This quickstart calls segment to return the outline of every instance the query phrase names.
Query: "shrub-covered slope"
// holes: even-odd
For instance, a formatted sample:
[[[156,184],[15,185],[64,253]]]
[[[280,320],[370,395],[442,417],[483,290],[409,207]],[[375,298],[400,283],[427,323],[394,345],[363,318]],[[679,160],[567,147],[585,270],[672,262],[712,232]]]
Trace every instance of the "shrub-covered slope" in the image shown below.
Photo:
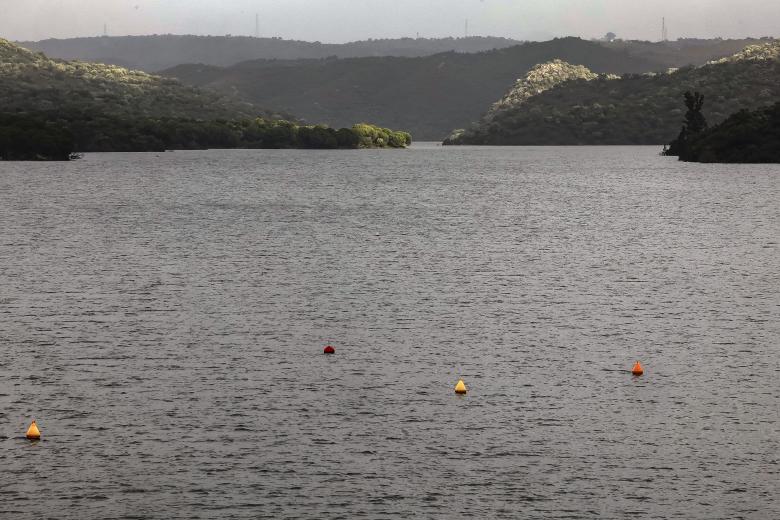
[[[237,102],[217,93],[184,85],[172,78],[156,76],[111,65],[73,61],[52,60],[41,54],[30,51],[0,38],[0,112],[52,111],[63,112],[80,112],[127,117],[182,117],[195,118],[244,117],[270,114],[247,103]]]
[[[538,89],[530,96],[521,90],[526,83],[536,84],[541,81],[530,76],[521,80],[505,98],[509,100],[492,109],[476,124],[465,130],[457,130],[446,140],[446,144],[544,145],[597,144],[658,144],[666,142],[679,131],[683,113],[678,102],[684,91],[693,90],[703,93],[708,100],[707,118],[712,123],[723,121],[727,116],[743,108],[752,109],[767,105],[780,99],[780,42],[774,41],[749,47],[738,54],[698,67],[689,67],[664,73],[630,74],[618,78],[602,74],[597,76],[581,70],[577,77],[566,77],[572,66],[558,62],[545,65],[548,75],[568,79],[547,89]]]

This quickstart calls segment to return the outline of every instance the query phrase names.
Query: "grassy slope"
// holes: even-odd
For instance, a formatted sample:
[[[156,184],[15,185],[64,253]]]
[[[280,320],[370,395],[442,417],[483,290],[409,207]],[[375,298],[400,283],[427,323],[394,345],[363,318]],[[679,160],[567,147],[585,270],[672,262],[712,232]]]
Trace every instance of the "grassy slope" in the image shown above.
[[[467,124],[477,119],[488,105],[499,97],[533,65],[556,58],[585,65],[598,72],[639,72],[651,70],[665,70],[665,64],[632,55],[626,50],[610,49],[596,43],[573,38],[565,38],[547,42],[533,43],[475,54],[444,53],[420,58],[361,58],[338,60],[312,60],[301,62],[246,62],[224,69],[199,65],[180,66],[164,72],[189,84],[208,86],[227,92],[237,91],[243,98],[261,105],[278,107],[296,114],[310,121],[324,122],[333,126],[343,126],[355,121],[368,120],[384,126],[407,129],[418,139],[442,139],[453,128]]]
[[[620,79],[601,78],[591,81],[579,80],[567,82],[485,116],[482,121],[456,139],[456,144],[659,144],[670,141],[679,131],[683,114],[682,95],[685,90],[697,90],[705,95],[704,112],[710,123],[718,123],[737,110],[761,107],[780,99],[780,41],[751,47],[733,57],[699,67],[688,67],[675,72],[651,75],[627,75]]]

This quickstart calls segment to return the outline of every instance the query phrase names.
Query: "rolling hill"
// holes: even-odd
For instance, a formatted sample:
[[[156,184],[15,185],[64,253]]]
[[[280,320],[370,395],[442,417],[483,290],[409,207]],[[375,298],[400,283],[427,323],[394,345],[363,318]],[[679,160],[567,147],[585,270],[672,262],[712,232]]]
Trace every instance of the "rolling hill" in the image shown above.
[[[305,120],[323,122],[332,126],[342,126],[352,121],[371,121],[381,125],[408,130],[418,139],[441,140],[451,129],[476,120],[490,103],[499,97],[533,65],[556,58],[586,65],[597,72],[610,73],[640,72],[666,69],[666,64],[632,55],[624,49],[611,49],[599,44],[575,38],[566,38],[539,43],[532,43],[474,54],[446,53],[417,58],[388,57],[292,61],[256,60],[224,68],[201,65],[183,65],[161,72],[189,84],[209,87],[263,106],[271,106],[294,113]]]
[[[259,59],[319,59],[329,57],[345,58],[375,56],[396,56],[417,57],[450,51],[471,53],[512,46],[521,42],[510,39],[495,37],[444,38],[433,39],[421,38],[377,39],[338,44],[240,36],[149,35],[143,36],[94,37],[18,42],[22,46],[58,59],[79,60],[119,65],[128,68],[154,72],[185,63],[198,63],[220,66],[229,66],[243,61]]]
[[[157,76],[116,66],[75,61],[53,60],[40,53],[36,53],[0,38],[0,111],[8,113],[25,112],[79,112],[126,117],[181,117],[205,119],[262,116],[273,117],[270,112],[244,102],[240,102],[209,90],[184,85],[172,78]]]
[[[584,65],[598,73],[634,73],[660,71],[696,60],[701,65],[705,60],[730,54],[757,40],[697,40],[653,43],[645,42],[593,42],[571,37],[544,42],[531,42],[511,47],[472,54],[450,52],[415,58],[389,57],[307,60],[254,60],[227,67],[200,65],[181,65],[162,72],[190,84],[209,87],[263,106],[271,106],[294,113],[303,119],[340,126],[356,121],[369,120],[385,126],[408,129],[419,140],[441,140],[454,128],[463,127],[478,119],[489,105],[501,96],[534,65],[556,59]]]

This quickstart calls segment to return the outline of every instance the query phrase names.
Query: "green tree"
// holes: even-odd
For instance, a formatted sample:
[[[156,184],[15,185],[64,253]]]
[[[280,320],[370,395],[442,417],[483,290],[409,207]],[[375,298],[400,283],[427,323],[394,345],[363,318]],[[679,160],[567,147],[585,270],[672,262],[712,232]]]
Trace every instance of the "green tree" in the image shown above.
[[[678,136],[664,151],[664,155],[675,156],[680,156],[685,154],[690,141],[702,132],[707,129],[707,123],[702,111],[704,100],[704,95],[698,92],[691,93],[689,90],[684,93],[684,102],[687,109],[684,119],[683,125]]]
[[[684,93],[685,104],[688,110],[685,116],[685,127],[689,135],[690,134],[697,134],[706,129],[707,127],[707,123],[702,113],[704,98],[703,94],[696,92],[692,94],[689,90]]]
[[[348,128],[341,128],[336,132],[336,136],[339,148],[357,148],[360,143],[360,137],[352,130]]]

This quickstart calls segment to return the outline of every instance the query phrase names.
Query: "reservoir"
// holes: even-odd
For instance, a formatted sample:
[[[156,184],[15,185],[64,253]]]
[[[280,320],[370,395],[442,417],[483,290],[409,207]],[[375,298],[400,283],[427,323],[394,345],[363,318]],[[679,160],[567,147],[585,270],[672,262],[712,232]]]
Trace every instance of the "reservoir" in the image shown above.
[[[443,147],[423,143],[406,150],[220,150],[138,154],[91,154],[70,163],[0,163],[0,516],[11,519],[510,518],[780,519],[780,165],[706,165],[659,157],[657,147]],[[34,418],[43,438],[35,443],[23,437]],[[467,396],[453,393],[459,378],[469,387]],[[641,378],[630,375],[637,360],[645,369]],[[336,354],[323,356],[324,345],[334,345]]]

